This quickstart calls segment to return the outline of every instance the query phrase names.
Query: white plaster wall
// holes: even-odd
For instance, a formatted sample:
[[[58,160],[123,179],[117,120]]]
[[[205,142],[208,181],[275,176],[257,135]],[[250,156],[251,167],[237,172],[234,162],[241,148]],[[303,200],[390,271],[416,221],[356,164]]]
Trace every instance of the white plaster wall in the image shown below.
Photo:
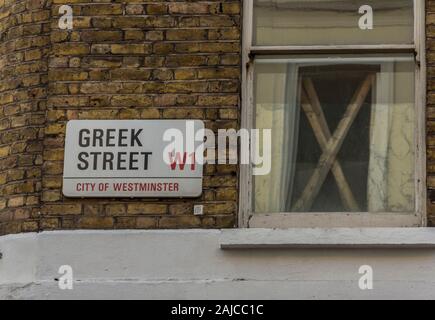
[[[315,249],[305,250],[283,249],[242,250],[226,251],[220,249],[221,231],[199,230],[179,231],[90,231],[48,232],[0,237],[0,250],[3,254],[0,264],[0,299],[193,299],[435,299],[435,249],[346,249]],[[74,272],[74,289],[65,291],[59,289],[55,278],[59,277],[58,268],[62,265],[72,265]],[[359,267],[366,264],[374,268],[374,291],[363,291],[358,288]]]

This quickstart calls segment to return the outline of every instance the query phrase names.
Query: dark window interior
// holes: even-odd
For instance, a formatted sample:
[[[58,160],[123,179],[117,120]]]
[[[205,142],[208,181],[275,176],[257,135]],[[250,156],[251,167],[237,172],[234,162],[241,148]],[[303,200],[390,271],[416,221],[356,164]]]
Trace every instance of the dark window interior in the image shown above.
[[[361,65],[336,65],[328,66],[304,67],[300,69],[300,84],[305,76],[312,79],[330,130],[332,135],[344,114],[357,89],[369,73],[379,72],[379,66]],[[342,145],[338,157],[348,182],[361,210],[367,211],[367,182],[369,158],[369,133],[371,113],[371,107],[374,97],[373,87],[366,99]],[[317,165],[322,152],[305,113],[301,110],[300,114],[299,133],[297,148],[297,155],[292,204],[297,201]],[[337,184],[331,171],[330,171],[310,211],[315,212],[342,212],[347,211],[341,201]]]

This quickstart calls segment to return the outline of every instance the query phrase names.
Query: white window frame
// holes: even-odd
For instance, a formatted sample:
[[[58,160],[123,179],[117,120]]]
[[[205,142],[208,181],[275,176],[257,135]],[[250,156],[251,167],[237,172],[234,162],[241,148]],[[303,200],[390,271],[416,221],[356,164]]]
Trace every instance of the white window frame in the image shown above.
[[[253,34],[253,10],[254,0],[243,0],[242,83],[242,101],[241,124],[242,128],[250,129],[254,128],[254,91],[253,86],[254,72],[253,64],[255,56],[312,53],[414,53],[416,58],[415,69],[416,126],[415,143],[416,152],[415,165],[416,182],[415,199],[415,212],[403,213],[315,213],[253,213],[252,209],[253,199],[253,188],[252,165],[242,165],[240,171],[239,228],[312,228],[377,227],[423,227],[427,225],[426,216],[427,207],[426,172],[426,119],[425,115],[426,95],[425,8],[425,0],[414,0],[414,45],[351,45],[329,46],[252,46]]]

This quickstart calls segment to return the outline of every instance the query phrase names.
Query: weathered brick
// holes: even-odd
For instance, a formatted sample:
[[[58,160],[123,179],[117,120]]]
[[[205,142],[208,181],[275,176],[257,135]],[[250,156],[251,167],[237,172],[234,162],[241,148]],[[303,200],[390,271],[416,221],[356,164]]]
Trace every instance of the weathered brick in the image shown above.
[[[82,14],[88,16],[110,15],[120,15],[123,13],[123,9],[121,4],[95,4],[94,2],[94,4],[82,6],[81,11]]]
[[[41,219],[40,220],[40,228],[43,230],[54,230],[58,229],[60,225],[59,220],[58,218],[43,218]]]
[[[107,214],[107,215],[111,216],[124,215],[126,212],[126,206],[123,204],[114,204],[110,205],[107,205],[105,210]]]
[[[42,209],[42,213],[45,215],[55,215],[59,216],[70,215],[80,215],[82,212],[82,205],[80,204],[60,204],[54,205],[44,205]]]
[[[87,229],[112,229],[114,226],[114,222],[113,218],[107,217],[82,217],[78,219],[77,226],[78,228]]]
[[[133,204],[128,204],[127,207],[127,213],[130,214],[150,214],[155,215],[166,214],[168,211],[168,206],[165,204],[153,204],[139,203],[135,203]]]
[[[238,194],[237,189],[233,188],[220,188],[216,190],[216,200],[221,200],[236,201],[238,196]]]
[[[17,196],[19,197],[14,197],[9,199],[7,205],[9,207],[19,207],[23,206],[25,201],[25,197],[21,196]]]
[[[25,232],[34,232],[38,231],[39,227],[38,221],[24,221],[22,225],[22,231]]]
[[[10,153],[10,146],[6,146],[4,147],[0,147],[0,157],[7,157]]]
[[[168,217],[164,217],[160,218],[158,224],[159,228],[171,229],[188,228],[196,228],[200,226],[201,224],[201,220],[199,217],[195,216],[190,216]]]
[[[60,191],[56,190],[57,191],[44,191],[42,195],[42,201],[47,202],[55,202],[60,200],[61,198],[61,196]]]
[[[179,2],[169,3],[169,12],[173,14],[204,14],[209,13],[209,9],[210,7],[208,3],[197,3]]]
[[[153,15],[166,14],[168,10],[167,5],[162,3],[163,4],[157,3],[153,3],[155,4],[147,4],[146,7],[146,13],[149,15]]]
[[[115,220],[115,228],[118,229],[135,229],[136,227],[136,218],[132,217],[117,217]]]
[[[178,204],[170,205],[169,208],[169,213],[172,215],[185,215],[192,214],[193,212],[193,204],[185,203],[187,204]]]
[[[197,40],[204,40],[207,38],[207,34],[208,36],[207,30],[199,29],[175,29],[171,30],[166,31],[166,39],[169,40],[190,40],[188,41]]]
[[[123,36],[123,35],[121,31],[114,31],[99,30],[95,31],[85,31],[81,32],[81,37],[82,41],[87,42],[106,42],[121,41]]]
[[[74,55],[85,55],[89,53],[90,49],[89,45],[85,44],[75,43],[64,43],[60,44],[54,44],[53,47],[53,53],[59,55],[65,55],[69,56]]]
[[[235,202],[227,202],[223,203],[212,203],[204,205],[204,213],[207,214],[235,214],[236,210],[236,206],[237,207]]]
[[[144,14],[145,12],[144,6],[141,4],[131,4],[126,6],[126,13],[130,15],[137,15]]]
[[[196,199],[142,199],[134,202],[130,199],[70,199],[62,195],[62,180],[66,121],[77,119],[201,119],[213,130],[238,126],[241,67],[241,16],[241,1],[113,1],[56,0],[52,1],[21,0],[17,2],[0,0],[0,31],[8,30],[0,40],[0,69],[5,70],[0,76],[0,188],[3,196],[0,200],[0,234],[27,231],[82,228],[91,229],[219,228],[230,227],[236,223],[238,166],[206,166],[203,195]],[[75,13],[73,31],[61,30],[57,27],[60,4],[72,4]],[[206,217],[193,216],[193,206],[198,203],[205,204]],[[14,25],[4,26],[3,14],[9,16]],[[2,40],[11,41],[4,47]],[[433,158],[429,147],[428,158]]]
[[[151,46],[147,44],[115,44],[111,45],[111,53],[114,54],[128,55],[131,54],[142,54],[142,55],[150,52],[151,50]]]
[[[153,229],[157,227],[157,218],[149,217],[138,217],[136,220],[136,228],[143,229]]]

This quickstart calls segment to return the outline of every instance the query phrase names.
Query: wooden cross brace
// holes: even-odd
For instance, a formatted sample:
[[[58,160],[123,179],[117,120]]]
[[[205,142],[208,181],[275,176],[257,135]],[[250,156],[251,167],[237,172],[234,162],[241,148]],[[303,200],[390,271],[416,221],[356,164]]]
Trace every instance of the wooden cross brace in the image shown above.
[[[360,211],[357,203],[338,160],[337,155],[351,127],[375,81],[375,74],[370,74],[363,81],[354,95],[334,133],[332,136],[315,89],[312,80],[309,78],[304,79],[301,91],[301,101],[302,107],[307,116],[316,138],[323,152],[315,169],[301,195],[292,208],[292,212],[305,212],[310,210],[326,178],[329,171],[331,170],[339,188],[340,196],[345,208],[350,211],[356,212]]]

